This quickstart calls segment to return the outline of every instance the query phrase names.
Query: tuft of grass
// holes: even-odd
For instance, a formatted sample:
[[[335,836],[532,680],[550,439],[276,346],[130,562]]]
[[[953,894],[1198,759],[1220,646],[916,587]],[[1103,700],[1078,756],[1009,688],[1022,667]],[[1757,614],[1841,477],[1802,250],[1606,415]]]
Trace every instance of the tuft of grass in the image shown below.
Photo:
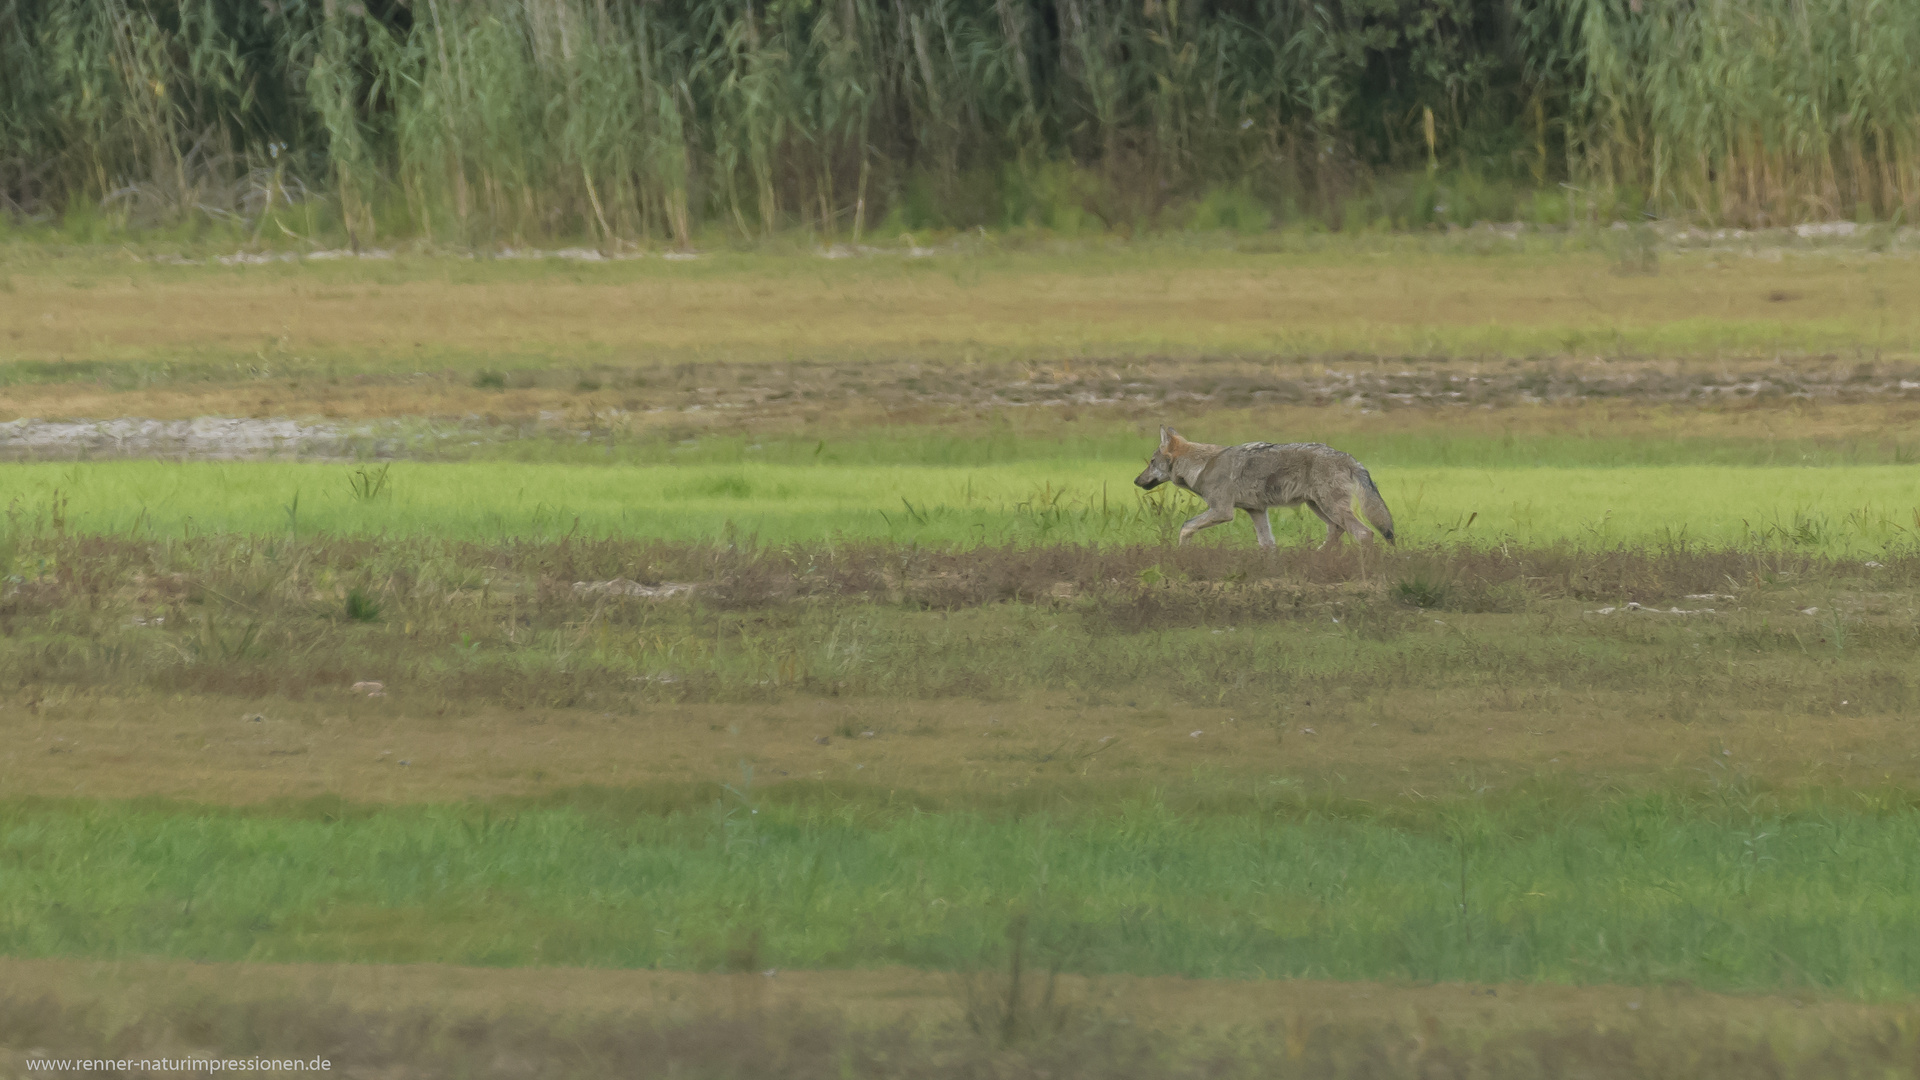
[[[350,621],[370,623],[378,620],[382,610],[381,606],[359,588],[353,588],[348,591],[344,604],[344,614]]]
[[[1423,609],[1444,607],[1450,595],[1450,586],[1444,581],[1433,578],[1421,573],[1394,582],[1391,593],[1404,603]]]

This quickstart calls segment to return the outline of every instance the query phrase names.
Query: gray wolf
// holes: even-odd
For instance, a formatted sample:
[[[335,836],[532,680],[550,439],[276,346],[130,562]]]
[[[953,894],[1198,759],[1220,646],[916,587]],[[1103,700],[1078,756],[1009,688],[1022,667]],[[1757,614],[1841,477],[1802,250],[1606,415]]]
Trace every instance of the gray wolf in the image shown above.
[[[1357,499],[1365,515],[1390,544],[1395,540],[1392,517],[1366,469],[1352,456],[1319,443],[1274,444],[1260,441],[1225,447],[1188,441],[1171,428],[1162,426],[1160,445],[1134,484],[1149,492],[1168,481],[1205,499],[1208,510],[1184,522],[1178,538],[1182,545],[1199,530],[1232,521],[1238,508],[1248,511],[1261,547],[1275,548],[1268,512],[1271,507],[1305,505],[1327,524],[1326,548],[1337,544],[1343,534],[1352,534],[1358,542],[1371,543],[1372,534],[1353,511]]]

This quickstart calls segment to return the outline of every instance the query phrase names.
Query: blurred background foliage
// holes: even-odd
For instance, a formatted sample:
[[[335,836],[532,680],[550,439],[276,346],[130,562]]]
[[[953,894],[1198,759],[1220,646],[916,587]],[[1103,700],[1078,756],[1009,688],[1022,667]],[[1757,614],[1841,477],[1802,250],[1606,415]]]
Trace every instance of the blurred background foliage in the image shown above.
[[[1563,225],[1662,215],[1732,225],[1905,218],[1920,200],[1920,6],[1870,0],[686,0],[0,0],[0,208],[16,225],[55,224],[80,238],[128,227],[223,227],[278,241],[327,235],[359,245],[398,235],[471,245],[558,238],[687,246],[706,229],[752,238],[795,229],[827,241],[977,227],[1071,233],[1190,227],[1259,231],[1282,223],[1344,230],[1518,220]]]

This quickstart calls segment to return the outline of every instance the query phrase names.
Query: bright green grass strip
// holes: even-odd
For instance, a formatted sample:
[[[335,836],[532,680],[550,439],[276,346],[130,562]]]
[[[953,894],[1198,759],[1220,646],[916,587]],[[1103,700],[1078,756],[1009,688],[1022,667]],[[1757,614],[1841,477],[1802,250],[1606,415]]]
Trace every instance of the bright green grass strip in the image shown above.
[[[1920,812],[1767,816],[1688,810],[1667,799],[1622,802],[1558,818],[1526,808],[1466,815],[1455,828],[1427,830],[1327,817],[1181,816],[1150,805],[1076,819],[911,813],[858,822],[849,812],[730,801],[707,812],[608,818],[564,808],[513,812],[408,807],[320,820],[109,804],[11,807],[0,821],[0,951],[16,956],[175,957],[210,960],[548,964],[715,969],[732,946],[758,933],[761,965],[781,967],[968,966],[995,955],[1011,913],[1029,912],[1034,960],[1086,971],[1244,977],[1649,983],[1680,979],[1727,991],[1809,986],[1870,998],[1920,991]]]
[[[747,463],[728,466],[619,467],[496,463],[394,465],[385,494],[363,502],[350,489],[351,466],[281,463],[132,462],[8,466],[0,500],[16,507],[19,526],[50,521],[57,488],[70,531],[176,536],[187,533],[426,535],[474,539],[613,535],[685,540],[756,536],[762,542],[815,541],[839,537],[936,544],[1065,541],[1155,542],[1198,505],[1190,496],[1164,491],[1162,509],[1132,488],[1133,467],[1086,461],[1022,462],[976,467],[795,466]],[[1488,469],[1433,467],[1381,469],[1375,474],[1404,542],[1576,543],[1600,546],[1684,541],[1712,545],[1776,545],[1835,554],[1869,555],[1912,544],[1920,517],[1920,472],[1909,466],[1810,468],[1693,467]],[[1318,538],[1323,528],[1304,513],[1280,512],[1276,523],[1289,544]],[[1245,520],[1204,534],[1210,543],[1251,543]]]

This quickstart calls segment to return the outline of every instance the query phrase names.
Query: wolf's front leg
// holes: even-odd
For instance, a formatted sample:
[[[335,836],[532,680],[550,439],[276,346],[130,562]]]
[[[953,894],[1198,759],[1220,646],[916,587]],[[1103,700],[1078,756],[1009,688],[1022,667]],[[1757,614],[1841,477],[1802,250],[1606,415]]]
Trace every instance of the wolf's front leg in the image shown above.
[[[1182,525],[1179,537],[1179,544],[1185,544],[1192,535],[1202,529],[1230,522],[1234,515],[1234,508],[1230,506],[1223,508],[1210,506],[1206,511],[1190,519]]]
[[[1264,549],[1274,549],[1276,544],[1272,534],[1269,509],[1263,508],[1249,511],[1259,545]]]

